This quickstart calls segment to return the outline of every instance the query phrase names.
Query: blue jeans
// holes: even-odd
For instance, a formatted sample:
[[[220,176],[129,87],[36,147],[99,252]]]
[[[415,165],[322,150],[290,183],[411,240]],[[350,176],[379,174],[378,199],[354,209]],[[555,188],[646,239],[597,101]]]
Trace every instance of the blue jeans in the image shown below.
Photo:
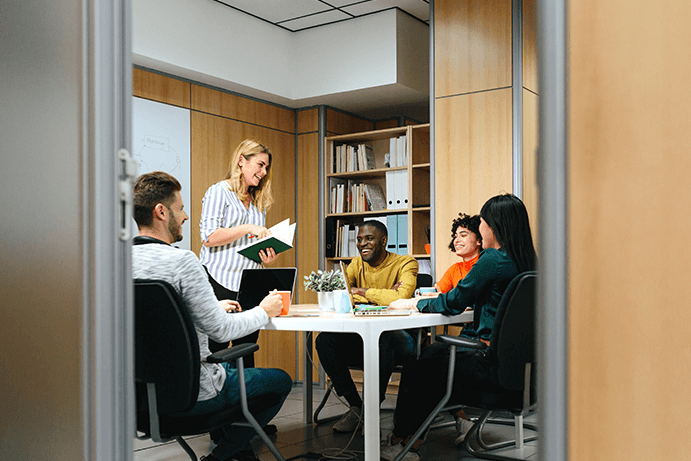
[[[252,413],[261,427],[266,426],[279,411],[292,387],[292,379],[284,370],[276,369],[249,368],[244,370],[247,394],[248,399],[267,394],[282,394],[282,400],[275,406]],[[223,388],[216,397],[203,401],[198,401],[189,413],[191,415],[211,413],[230,406],[240,405],[240,395],[238,383],[238,370],[228,363],[223,363],[226,373],[226,378]],[[230,425],[223,428],[224,435],[212,453],[221,460],[227,460],[233,455],[249,447],[249,442],[256,434],[255,430],[251,427],[234,426]]]

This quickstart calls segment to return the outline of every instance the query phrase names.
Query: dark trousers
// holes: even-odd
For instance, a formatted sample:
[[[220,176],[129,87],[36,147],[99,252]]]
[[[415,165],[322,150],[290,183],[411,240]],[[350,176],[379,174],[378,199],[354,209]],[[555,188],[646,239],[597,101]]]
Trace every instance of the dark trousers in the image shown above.
[[[216,297],[220,300],[228,299],[233,300],[237,300],[237,292],[235,291],[229,290],[214,280],[205,267],[210,283],[212,286]],[[258,330],[246,336],[232,340],[233,345],[237,345],[247,343],[256,343],[259,335],[259,330]],[[212,353],[228,348],[231,341],[219,343],[209,338],[209,348]],[[244,357],[244,364],[245,368],[254,368],[254,354]],[[256,306],[253,306],[248,309],[254,308]],[[242,306],[244,311],[246,309]]]
[[[343,396],[351,392],[358,392],[350,374],[349,367],[362,368],[363,364],[363,344],[362,339],[357,333],[322,333],[317,336],[315,343],[320,362],[331,380],[338,395]],[[407,363],[415,359],[415,346],[413,338],[404,331],[388,331],[382,333],[379,340],[380,392],[380,402],[384,400],[387,386],[395,365]]]
[[[404,438],[415,433],[436,406],[441,400],[445,393],[448,373],[448,355],[441,354],[418,360],[403,367],[397,402],[394,414],[394,435]],[[476,395],[480,390],[493,387],[489,359],[479,351],[461,350],[456,353],[454,380],[452,395],[447,405],[464,404],[464,396]]]

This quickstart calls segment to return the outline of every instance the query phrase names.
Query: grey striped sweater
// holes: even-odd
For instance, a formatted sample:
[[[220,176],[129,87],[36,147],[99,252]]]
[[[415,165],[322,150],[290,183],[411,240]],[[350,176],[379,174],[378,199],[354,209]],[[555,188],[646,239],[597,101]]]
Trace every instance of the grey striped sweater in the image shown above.
[[[208,336],[218,342],[224,342],[245,336],[268,323],[268,317],[265,311],[259,308],[244,311],[240,313],[228,314],[218,303],[203,267],[193,252],[166,245],[153,243],[132,246],[132,265],[134,278],[162,280],[171,284],[178,292],[185,303],[196,328],[202,361],[200,383],[199,401],[207,400],[216,396],[223,386],[226,375],[221,365],[206,363],[203,359],[209,355]],[[241,306],[246,309],[252,306]]]

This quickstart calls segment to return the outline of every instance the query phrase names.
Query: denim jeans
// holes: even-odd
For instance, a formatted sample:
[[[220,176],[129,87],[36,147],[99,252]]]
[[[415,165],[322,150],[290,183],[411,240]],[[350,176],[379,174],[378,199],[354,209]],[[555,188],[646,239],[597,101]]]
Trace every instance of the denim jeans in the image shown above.
[[[363,344],[362,339],[357,333],[320,333],[316,339],[316,346],[321,364],[331,380],[338,395],[342,396],[351,392],[356,392],[356,387],[351,377],[348,367],[363,367]],[[388,331],[382,333],[379,340],[380,392],[380,402],[384,400],[387,386],[395,365],[408,363],[415,359],[415,343],[413,338],[406,332],[402,330]]]
[[[252,413],[261,427],[265,427],[279,411],[292,387],[292,379],[284,370],[276,369],[249,368],[244,370],[248,400],[254,397],[272,393],[283,395],[281,400],[276,406]],[[188,413],[192,415],[210,413],[229,406],[239,405],[240,395],[238,383],[238,370],[228,363],[223,363],[226,373],[226,378],[223,388],[216,397],[203,401],[198,401]],[[213,451],[214,455],[221,460],[228,460],[235,454],[249,447],[249,441],[257,434],[252,427],[232,426],[223,427],[224,435]]]

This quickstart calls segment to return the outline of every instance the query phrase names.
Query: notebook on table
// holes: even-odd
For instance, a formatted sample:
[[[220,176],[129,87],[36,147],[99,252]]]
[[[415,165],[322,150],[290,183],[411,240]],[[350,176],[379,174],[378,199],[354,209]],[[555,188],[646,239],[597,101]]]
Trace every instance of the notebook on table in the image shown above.
[[[291,305],[292,303],[292,295],[297,272],[296,268],[256,268],[254,269],[243,269],[241,276],[240,287],[238,291],[238,301],[243,310],[252,308],[258,305],[270,292],[274,290],[291,292]]]
[[[387,309],[388,306],[381,306],[365,304],[355,304],[353,298],[352,292],[346,275],[344,262],[340,261],[339,266],[342,273],[349,296],[351,305],[353,308],[353,312],[355,316],[405,316],[417,311],[410,309]]]

